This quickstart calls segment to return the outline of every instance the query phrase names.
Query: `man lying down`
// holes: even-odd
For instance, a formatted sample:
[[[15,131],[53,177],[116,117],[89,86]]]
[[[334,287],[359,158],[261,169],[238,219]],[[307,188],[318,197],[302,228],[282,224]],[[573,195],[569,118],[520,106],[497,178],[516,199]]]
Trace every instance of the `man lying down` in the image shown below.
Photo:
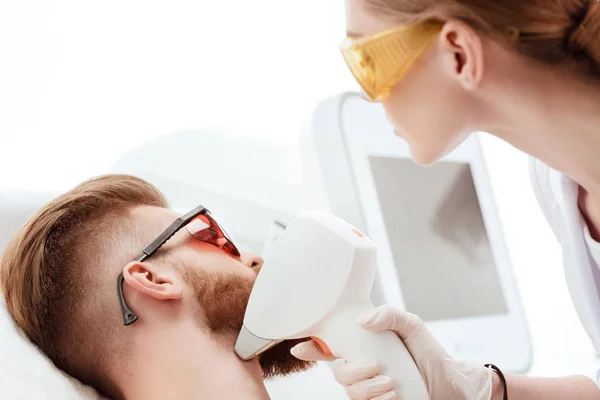
[[[0,263],[0,290],[4,293],[8,310],[20,328],[58,367],[111,399],[268,399],[262,379],[306,370],[311,364],[294,358],[289,351],[296,343],[284,342],[263,354],[259,361],[241,362],[234,353],[234,343],[243,322],[244,311],[256,276],[264,261],[258,256],[241,254],[212,216],[200,207],[181,217],[168,209],[165,199],[157,189],[145,181],[127,175],[108,175],[87,181],[48,204],[30,219],[8,246]]]

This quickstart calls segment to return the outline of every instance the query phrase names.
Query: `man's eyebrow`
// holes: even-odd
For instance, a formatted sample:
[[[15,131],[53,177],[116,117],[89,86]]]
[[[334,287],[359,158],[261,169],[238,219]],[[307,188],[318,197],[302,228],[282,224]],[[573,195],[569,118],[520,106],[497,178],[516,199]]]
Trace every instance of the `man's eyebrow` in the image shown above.
[[[350,31],[346,31],[346,36],[349,38],[353,39],[357,39],[363,37],[364,35],[362,34]]]

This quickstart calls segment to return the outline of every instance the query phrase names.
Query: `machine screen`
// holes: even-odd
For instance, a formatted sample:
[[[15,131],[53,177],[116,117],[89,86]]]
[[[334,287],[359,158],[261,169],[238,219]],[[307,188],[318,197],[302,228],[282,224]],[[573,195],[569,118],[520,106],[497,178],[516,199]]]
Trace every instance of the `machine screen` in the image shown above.
[[[426,168],[418,166],[408,159],[384,157],[370,157],[370,165],[386,227],[387,234],[407,310],[427,321],[481,316],[508,313],[469,164],[445,162]]]

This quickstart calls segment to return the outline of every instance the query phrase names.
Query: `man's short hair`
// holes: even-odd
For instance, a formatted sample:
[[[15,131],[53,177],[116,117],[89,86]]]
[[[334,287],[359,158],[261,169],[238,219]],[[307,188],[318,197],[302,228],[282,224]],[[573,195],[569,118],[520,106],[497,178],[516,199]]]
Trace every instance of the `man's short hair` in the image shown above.
[[[114,398],[123,397],[112,378],[115,368],[113,355],[123,350],[127,335],[122,325],[118,304],[116,282],[120,265],[108,265],[106,259],[120,255],[124,264],[134,259],[148,243],[130,212],[133,207],[142,205],[167,207],[167,202],[159,190],[144,180],[126,175],[107,175],[87,181],[52,201],[31,217],[7,247],[0,263],[0,288],[6,299],[7,308],[17,324],[31,340],[62,370],[97,389],[101,394]]]

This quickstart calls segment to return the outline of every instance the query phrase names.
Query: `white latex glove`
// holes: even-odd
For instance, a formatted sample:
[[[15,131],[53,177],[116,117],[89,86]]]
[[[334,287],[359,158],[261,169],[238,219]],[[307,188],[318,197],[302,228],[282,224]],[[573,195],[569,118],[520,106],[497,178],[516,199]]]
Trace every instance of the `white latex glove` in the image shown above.
[[[427,386],[431,400],[490,400],[492,393],[492,370],[480,365],[454,360],[437,341],[418,317],[386,305],[377,308],[359,318],[358,323],[365,329],[376,332],[386,330],[394,330],[402,340],[411,354]],[[379,375],[380,369],[375,361],[354,363],[338,362],[334,363],[334,374],[337,381],[345,387],[351,400],[386,400],[401,399],[394,391],[391,378]],[[332,361],[336,359],[326,356],[312,340],[296,346],[292,349],[292,354],[300,359],[310,361]]]

